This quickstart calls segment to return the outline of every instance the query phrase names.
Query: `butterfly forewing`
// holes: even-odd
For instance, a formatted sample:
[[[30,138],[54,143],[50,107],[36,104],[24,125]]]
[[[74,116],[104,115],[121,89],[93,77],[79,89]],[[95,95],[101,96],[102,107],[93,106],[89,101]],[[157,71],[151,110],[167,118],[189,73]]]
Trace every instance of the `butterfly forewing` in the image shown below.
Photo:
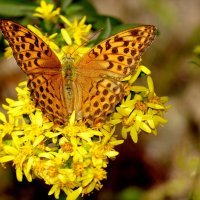
[[[151,25],[142,26],[126,30],[115,35],[101,42],[97,45],[81,60],[80,65],[85,65],[85,68],[91,69],[91,65],[93,70],[97,70],[98,75],[104,76],[104,75],[118,78],[126,76],[130,74],[135,68],[140,60],[141,56],[148,46],[150,45],[154,38],[157,31],[155,27]]]
[[[0,28],[13,51],[13,54],[18,64],[22,69],[25,73],[29,74],[30,73],[37,73],[44,68],[48,68],[48,70],[59,70],[61,65],[59,60],[52,50],[49,47],[44,41],[35,34],[26,28],[14,22],[6,20],[0,20]]]
[[[0,27],[5,37],[9,43],[13,51],[13,54],[18,64],[21,68],[28,76],[28,87],[30,88],[31,96],[35,102],[36,106],[41,109],[46,116],[52,121],[59,123],[63,123],[68,120],[69,115],[65,106],[63,94],[63,79],[61,73],[61,64],[58,58],[46,43],[40,38],[35,34],[26,28],[14,22],[6,20],[0,20]]]

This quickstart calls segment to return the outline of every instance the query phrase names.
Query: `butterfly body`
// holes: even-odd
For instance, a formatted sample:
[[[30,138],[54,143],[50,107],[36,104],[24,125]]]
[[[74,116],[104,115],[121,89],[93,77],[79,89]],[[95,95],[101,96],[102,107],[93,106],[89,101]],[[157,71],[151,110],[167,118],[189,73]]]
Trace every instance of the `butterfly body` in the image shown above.
[[[141,26],[123,31],[101,42],[93,48],[76,63],[71,57],[67,56],[66,60],[62,64],[56,55],[42,39],[28,29],[14,22],[7,20],[0,20],[0,28],[8,41],[13,51],[13,54],[18,64],[28,77],[28,86],[30,90],[31,96],[35,103],[36,107],[40,108],[44,114],[48,119],[56,124],[65,124],[69,119],[70,114],[75,110],[76,114],[76,119],[86,121],[90,126],[94,126],[105,121],[107,115],[113,112],[117,104],[121,102],[124,97],[124,86],[121,80],[125,77],[134,73],[139,62],[142,54],[154,39],[156,32],[156,28],[151,25]]]
[[[67,58],[65,63],[63,64],[62,71],[63,89],[63,95],[65,102],[66,109],[67,109],[69,114],[71,114],[73,112],[74,106],[74,97],[73,88],[75,87],[73,83],[74,81],[75,75],[73,63],[74,62],[71,58]]]

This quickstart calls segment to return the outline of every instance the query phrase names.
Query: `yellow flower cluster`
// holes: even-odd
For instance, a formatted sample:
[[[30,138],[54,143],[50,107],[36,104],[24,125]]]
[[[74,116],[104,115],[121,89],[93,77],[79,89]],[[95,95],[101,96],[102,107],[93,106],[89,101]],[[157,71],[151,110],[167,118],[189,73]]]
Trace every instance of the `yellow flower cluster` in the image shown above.
[[[54,8],[54,4],[48,4],[43,0],[41,0],[40,3],[40,7],[38,7],[34,10],[37,12],[33,14],[33,16],[41,18],[45,20],[51,21],[55,21],[56,17],[58,17],[60,13],[60,8],[55,9],[57,10],[53,10]]]
[[[87,25],[85,24],[86,18],[87,17],[83,17],[80,21],[80,22],[75,18],[73,23],[72,23],[65,17],[61,15],[60,16],[61,20],[65,23],[68,28],[66,29],[62,28],[61,31],[63,37],[68,45],[72,45],[74,43],[79,46],[85,42],[87,42],[87,38],[88,34],[90,31],[92,27],[91,24]],[[72,41],[73,40],[75,41]]]
[[[46,118],[45,118],[40,110],[36,108],[33,102],[30,98],[30,92],[26,86],[28,82],[21,82],[17,88],[18,100],[6,99],[7,105],[2,106],[7,112],[7,117],[0,111],[0,163],[4,164],[7,162],[12,161],[15,168],[18,181],[22,181],[23,175],[30,181],[34,178],[44,179],[45,183],[52,186],[49,192],[49,195],[53,194],[58,199],[61,190],[65,192],[67,196],[67,200],[75,200],[80,195],[88,194],[95,189],[99,190],[102,186],[102,180],[107,178],[106,168],[110,159],[114,159],[119,153],[114,149],[116,145],[122,144],[124,140],[118,140],[115,131],[115,126],[120,123],[122,124],[122,136],[125,140],[129,133],[134,142],[138,142],[138,134],[142,131],[149,133],[157,134],[157,126],[167,122],[163,115],[169,107],[164,106],[167,101],[167,97],[157,97],[154,91],[153,81],[150,76],[151,71],[141,64],[133,76],[126,77],[123,81],[126,86],[126,97],[102,127],[94,129],[87,127],[84,123],[75,121],[75,112],[71,116],[69,122],[66,126],[56,126]],[[34,16],[42,18],[53,22],[55,18],[62,20],[65,26],[59,31],[63,41],[59,46],[52,40],[56,40],[59,33],[53,34],[49,36],[43,34],[36,28],[30,25],[27,27],[46,42],[56,54],[61,61],[68,55],[72,55],[77,59],[86,53],[90,49],[82,45],[87,41],[87,37],[91,29],[91,25],[85,25],[86,18],[84,16],[80,21],[76,19],[72,22],[60,14],[60,8],[54,9],[54,4],[48,4],[42,0]],[[141,73],[147,74],[147,87],[141,86],[136,86],[135,83]],[[10,48],[6,52],[6,56],[11,55]],[[58,37],[59,42],[61,37]]]
[[[73,113],[67,126],[63,127],[54,127],[53,123],[44,118],[40,110],[35,108],[33,103],[30,99],[30,95],[25,81],[16,88],[18,95],[18,100],[16,101],[10,99],[6,99],[8,105],[2,105],[7,110],[8,120],[4,114],[0,111],[0,133],[1,137],[0,144],[0,163],[4,163],[12,161],[15,168],[18,181],[22,181],[23,175],[31,182],[34,177],[43,179],[45,183],[52,186],[49,195],[54,194],[55,198],[59,198],[60,190],[62,190],[68,195],[68,199],[76,199],[80,194],[84,195],[89,193],[94,189],[99,190],[102,186],[101,181],[107,177],[105,169],[107,166],[109,158],[114,159],[119,153],[113,149],[115,146],[123,143],[123,140],[117,140],[114,134],[114,129],[105,126],[100,130],[95,130],[88,128],[83,124],[75,122],[75,113]]]
[[[122,123],[122,137],[126,140],[128,132],[135,143],[138,141],[138,134],[142,131],[148,133],[152,133],[157,136],[157,126],[167,123],[167,120],[163,117],[164,113],[168,110],[169,106],[163,105],[168,101],[168,97],[158,97],[154,92],[154,88],[152,78],[149,76],[147,76],[147,83],[148,87],[140,86],[129,86],[127,90],[129,92],[127,98],[123,100],[123,102],[116,108],[116,112],[112,116],[110,122],[114,125],[119,124],[117,123]],[[141,72],[148,72],[149,70],[144,66],[139,66],[138,71]],[[130,81],[136,80],[139,73],[137,73],[131,77],[130,76]]]

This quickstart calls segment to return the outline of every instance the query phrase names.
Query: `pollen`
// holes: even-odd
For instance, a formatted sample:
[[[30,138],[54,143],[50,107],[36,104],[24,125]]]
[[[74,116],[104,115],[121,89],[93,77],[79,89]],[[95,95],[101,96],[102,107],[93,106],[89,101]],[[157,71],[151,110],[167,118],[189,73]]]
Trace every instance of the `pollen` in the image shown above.
[[[100,181],[107,178],[107,172],[103,169],[98,169],[97,171],[96,169],[95,176],[95,180],[96,178],[99,182]]]
[[[73,147],[71,143],[69,142],[67,142],[61,145],[61,150],[62,148],[63,152],[71,153],[73,151]]]
[[[139,101],[135,104],[135,108],[144,112],[148,111],[147,110],[147,105],[144,103],[140,101]]]
[[[82,176],[82,174],[84,171],[84,167],[82,163],[78,162],[76,163],[75,163],[73,167],[74,171],[74,172],[76,175],[77,176]]]

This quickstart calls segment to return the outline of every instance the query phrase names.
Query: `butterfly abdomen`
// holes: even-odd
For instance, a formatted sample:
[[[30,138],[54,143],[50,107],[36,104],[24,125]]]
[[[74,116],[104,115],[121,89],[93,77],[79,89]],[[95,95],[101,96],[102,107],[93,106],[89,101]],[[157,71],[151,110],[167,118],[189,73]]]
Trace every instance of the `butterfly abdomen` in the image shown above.
[[[65,63],[64,62],[61,72],[62,70],[63,87],[63,96],[66,108],[68,113],[71,114],[73,111],[75,106],[74,103],[74,88],[73,84],[75,77],[75,71],[73,63],[73,60],[67,57]]]

